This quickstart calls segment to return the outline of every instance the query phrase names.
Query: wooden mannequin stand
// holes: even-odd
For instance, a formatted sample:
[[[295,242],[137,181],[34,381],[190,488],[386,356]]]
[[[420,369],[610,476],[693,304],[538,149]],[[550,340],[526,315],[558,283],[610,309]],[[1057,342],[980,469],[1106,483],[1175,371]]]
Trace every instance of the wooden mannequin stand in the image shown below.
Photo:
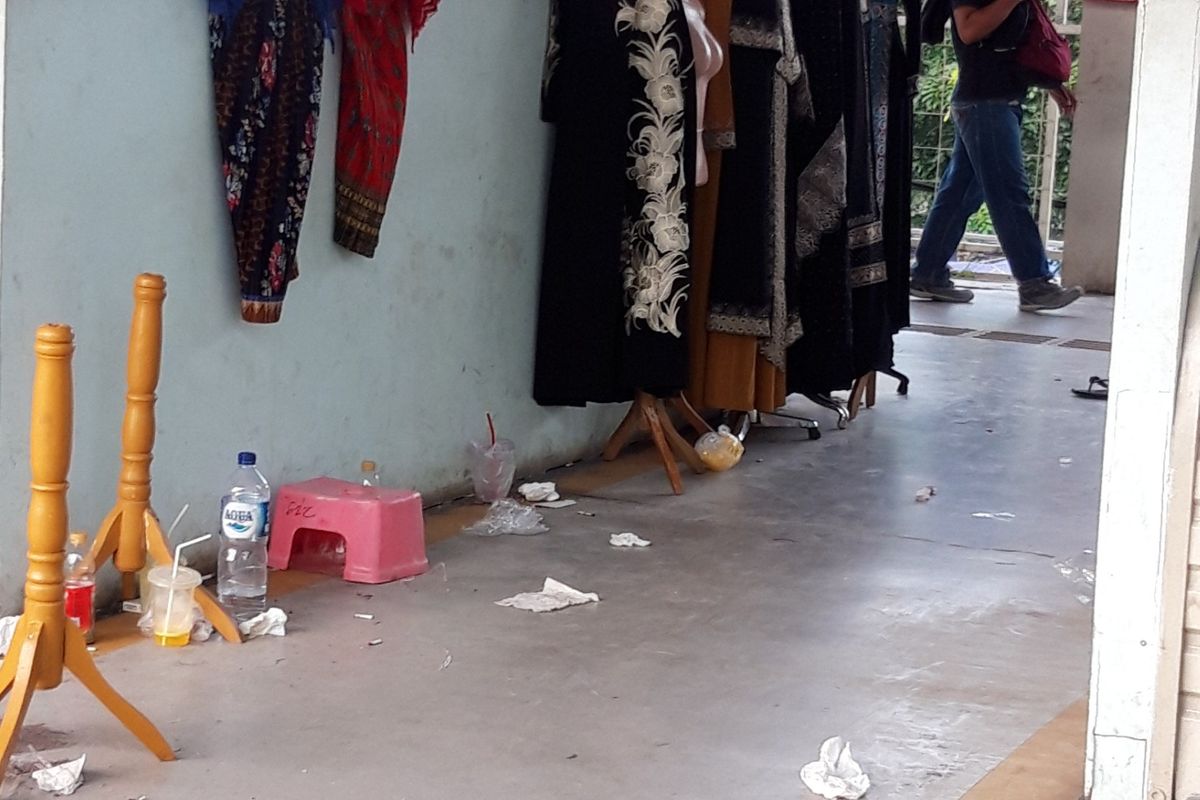
[[[677,495],[683,494],[682,478],[676,460],[676,455],[698,475],[707,471],[695,448],[681,436],[672,423],[664,400],[639,390],[627,415],[609,439],[601,457],[606,461],[614,461],[636,434],[644,430],[648,432],[660,455],[673,491]],[[672,404],[700,435],[711,432],[711,428],[682,394],[671,399]]]
[[[882,372],[899,381],[898,394],[907,397],[910,380],[905,374],[896,371],[895,368],[869,372],[856,380],[853,386],[848,403],[849,420],[855,420],[865,401],[865,406],[869,409],[874,407],[876,402],[877,380],[878,373]]]
[[[35,690],[51,690],[61,685],[64,667],[161,761],[175,760],[173,750],[155,727],[105,681],[93,661],[80,628],[65,618],[63,562],[68,526],[66,492],[72,440],[72,392],[71,359],[74,348],[73,332],[67,326],[45,325],[37,331],[31,430],[30,460],[32,471],[31,496],[27,526],[29,567],[26,575],[24,612],[17,623],[11,648],[0,666],[0,697],[13,692],[0,723],[0,776],[4,773]]]
[[[161,363],[162,337],[162,308],[165,295],[165,280],[160,275],[142,274],[134,281],[134,303],[128,352],[126,405],[122,433],[122,466],[118,484],[116,504],[104,520],[93,543],[91,555],[98,570],[110,557],[122,577],[123,599],[132,599],[137,595],[136,574],[145,567],[148,553],[157,565],[170,565],[173,557],[159,521],[150,507],[151,483],[150,467],[156,430],[154,410]],[[200,586],[195,594],[196,601],[216,630],[228,641],[240,644],[241,638],[236,622],[207,590]]]

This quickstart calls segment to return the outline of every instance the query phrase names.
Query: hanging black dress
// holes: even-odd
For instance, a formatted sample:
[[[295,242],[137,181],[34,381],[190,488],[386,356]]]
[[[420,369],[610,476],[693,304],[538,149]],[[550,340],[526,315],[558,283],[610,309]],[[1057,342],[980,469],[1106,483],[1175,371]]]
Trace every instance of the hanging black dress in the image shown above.
[[[849,279],[849,233],[846,216],[848,167],[845,115],[847,102],[855,87],[853,26],[858,24],[858,0],[793,0],[796,30],[811,89],[813,112],[811,121],[800,126],[793,142],[795,160],[803,165],[791,196],[797,198],[794,245],[800,255],[799,300],[805,335],[789,349],[787,363],[787,388],[792,393],[821,394],[851,386],[853,375],[851,290]]]
[[[851,222],[851,277],[853,312],[854,376],[893,367],[894,335],[909,324],[908,287],[911,249],[912,81],[919,63],[920,37],[909,37],[911,50],[906,50],[897,19],[899,0],[871,0],[855,31],[859,38],[855,52],[859,65],[856,96],[848,120],[852,138],[851,157],[860,170],[860,180],[850,184]],[[920,19],[917,0],[903,0],[909,20]]]
[[[555,125],[555,142],[547,208],[533,395],[538,404],[576,406],[591,402],[629,401],[638,388],[662,396],[678,393],[687,383],[686,305],[690,271],[690,209],[695,167],[695,104],[690,36],[681,0],[553,0],[543,86],[543,119]]]

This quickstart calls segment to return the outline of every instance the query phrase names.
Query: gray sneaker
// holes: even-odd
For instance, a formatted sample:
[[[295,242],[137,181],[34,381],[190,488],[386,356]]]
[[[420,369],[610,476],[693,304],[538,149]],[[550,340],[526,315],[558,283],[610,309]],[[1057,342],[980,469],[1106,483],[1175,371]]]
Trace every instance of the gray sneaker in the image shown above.
[[[1019,306],[1021,311],[1033,312],[1047,310],[1052,310],[1064,308],[1082,297],[1084,291],[1079,287],[1063,287],[1046,278],[1022,283],[1019,288]]]
[[[970,290],[957,287],[951,281],[941,285],[924,284],[913,280],[910,284],[910,296],[939,302],[956,303],[969,303],[974,299],[974,293]]]

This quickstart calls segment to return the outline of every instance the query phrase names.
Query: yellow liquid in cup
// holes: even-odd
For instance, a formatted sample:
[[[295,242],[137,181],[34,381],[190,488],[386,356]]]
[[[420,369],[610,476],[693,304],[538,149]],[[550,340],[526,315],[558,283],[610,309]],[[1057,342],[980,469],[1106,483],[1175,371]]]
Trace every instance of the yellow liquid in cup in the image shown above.
[[[186,631],[181,633],[155,633],[155,642],[160,646],[173,648],[182,647],[188,644],[190,640],[190,631]]]

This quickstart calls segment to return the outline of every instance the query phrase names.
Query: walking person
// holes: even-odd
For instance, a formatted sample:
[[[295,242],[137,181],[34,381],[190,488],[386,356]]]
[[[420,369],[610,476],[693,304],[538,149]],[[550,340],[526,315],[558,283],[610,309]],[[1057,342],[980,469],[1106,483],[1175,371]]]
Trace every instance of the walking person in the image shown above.
[[[1037,311],[1063,308],[1083,296],[1080,288],[1065,288],[1053,282],[1043,242],[1031,210],[1029,187],[1021,146],[1022,103],[1032,84],[1016,62],[1016,52],[1030,20],[1029,0],[937,0],[949,6],[953,44],[959,68],[958,83],[952,99],[951,112],[957,132],[950,161],[940,183],[917,250],[910,291],[913,297],[964,304],[974,299],[973,291],[953,285],[948,268],[972,215],[986,202],[1002,248],[1019,285],[1020,310]],[[1076,98],[1065,86],[1050,90],[1065,115],[1073,115]]]

